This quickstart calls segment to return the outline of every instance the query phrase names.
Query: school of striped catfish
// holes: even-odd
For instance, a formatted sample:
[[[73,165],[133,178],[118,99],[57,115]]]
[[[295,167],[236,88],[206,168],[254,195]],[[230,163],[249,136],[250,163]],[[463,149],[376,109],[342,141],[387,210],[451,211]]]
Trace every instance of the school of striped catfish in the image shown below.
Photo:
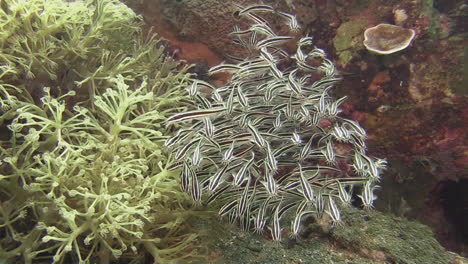
[[[196,204],[217,205],[219,215],[239,224],[243,229],[260,233],[269,231],[273,240],[280,241],[286,229],[291,237],[300,238],[302,221],[308,217],[319,219],[327,215],[334,226],[341,223],[340,208],[349,206],[358,196],[363,209],[371,209],[376,198],[374,193],[387,162],[383,159],[366,156],[366,132],[358,123],[340,116],[340,106],[346,98],[332,98],[331,90],[341,78],[334,65],[323,50],[316,47],[312,37],[306,36],[299,39],[295,37],[300,28],[295,16],[275,9],[269,5],[259,4],[245,7],[237,5],[235,15],[251,24],[248,28],[243,29],[236,25],[231,35],[235,43],[242,46],[247,54],[245,58],[229,56],[230,63],[223,63],[209,69],[209,74],[227,73],[231,75],[228,82],[218,87],[204,81],[196,80],[187,87],[191,109],[168,118],[168,124],[177,124],[180,129],[165,144],[174,154],[175,162],[170,169],[181,169],[181,190],[190,194]],[[290,35],[277,35],[263,15],[276,16],[287,25]],[[284,49],[284,44],[297,41],[297,49],[293,55]]]

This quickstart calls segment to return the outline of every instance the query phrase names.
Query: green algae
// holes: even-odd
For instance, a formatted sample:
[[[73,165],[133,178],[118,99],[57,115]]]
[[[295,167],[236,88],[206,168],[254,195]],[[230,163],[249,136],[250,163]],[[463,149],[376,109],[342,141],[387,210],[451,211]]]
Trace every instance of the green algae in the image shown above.
[[[207,224],[217,236],[210,236],[208,242],[211,252],[212,259],[210,263],[221,264],[233,264],[242,263],[263,264],[276,263],[280,264],[301,263],[349,263],[350,258],[355,264],[366,263],[370,260],[357,256],[350,257],[339,250],[335,250],[324,239],[323,234],[319,237],[301,239],[299,242],[292,239],[286,239],[279,243],[266,240],[266,238],[255,234],[244,232],[240,232],[234,225],[220,225],[218,221],[215,219]]]
[[[346,22],[341,24],[337,31],[333,41],[334,46],[339,57],[341,63],[345,65],[350,62],[359,50],[362,49],[362,33],[365,27],[368,23],[367,19],[363,18],[358,18]]]
[[[440,245],[435,239],[429,227],[407,219],[388,214],[384,214],[377,211],[364,211],[354,208],[344,210],[346,214],[343,218],[344,224],[333,227],[326,222],[307,222],[307,229],[298,240],[287,238],[279,243],[275,243],[265,236],[240,231],[233,225],[219,223],[216,218],[200,223],[197,228],[209,230],[212,234],[207,236],[207,243],[210,249],[210,263],[222,264],[249,263],[263,264],[272,263],[284,264],[299,263],[317,264],[322,263],[351,263],[355,264],[382,263],[406,263],[410,264],[427,263],[443,264],[449,263],[452,258]]]
[[[332,230],[332,237],[339,241],[344,247],[362,252],[369,252],[369,256],[378,256],[382,254],[386,262],[395,263],[449,263],[450,257],[442,246],[438,243],[429,227],[407,219],[390,215],[385,215],[376,211],[370,211],[364,213],[353,208],[352,207],[344,219],[345,225],[350,226],[346,228],[337,228]]]
[[[434,7],[434,5],[433,0],[423,0],[422,2],[421,15],[427,17],[429,20],[429,24],[427,28],[427,33],[430,39],[430,40],[434,40],[438,39],[442,37],[439,33],[440,25],[440,23],[438,19],[438,12]]]

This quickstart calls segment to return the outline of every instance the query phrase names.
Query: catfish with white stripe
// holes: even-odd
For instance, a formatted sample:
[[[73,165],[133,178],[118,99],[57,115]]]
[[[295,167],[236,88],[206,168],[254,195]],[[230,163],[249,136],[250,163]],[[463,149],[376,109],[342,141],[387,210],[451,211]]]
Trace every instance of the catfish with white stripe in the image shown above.
[[[262,47],[260,50],[260,56],[265,60],[270,63],[275,64],[276,64],[277,61],[275,57],[270,53],[268,51],[266,47]]]
[[[274,151],[273,150],[273,155],[277,158],[281,156],[281,155],[285,155],[290,151],[296,147],[296,144],[287,144],[280,148],[279,148]]]
[[[298,95],[302,95],[302,89],[298,82],[295,79],[295,74],[298,70],[299,69],[294,69],[288,76],[288,87]]]
[[[366,164],[362,156],[359,152],[355,152],[354,155],[354,161],[352,166],[357,174],[362,176],[366,174],[368,166]]]
[[[306,54],[303,53],[300,45],[298,45],[297,49],[296,54],[291,57],[293,58],[298,62],[307,63],[305,62],[306,58]]]
[[[291,94],[289,102],[286,105],[285,111],[284,112],[287,119],[288,120],[293,120],[294,116],[293,117],[294,112],[293,108],[293,104],[292,100],[293,96]]]
[[[316,214],[318,218],[322,218],[323,214],[325,210],[325,203],[323,197],[323,195],[321,191],[319,191],[316,197],[315,203],[316,213]]]
[[[366,161],[368,166],[367,167],[370,175],[373,181],[381,179],[380,178],[380,174],[378,169],[375,165],[375,164],[372,159],[365,155],[362,155],[362,156]]]
[[[238,202],[237,200],[234,200],[222,206],[218,212],[218,214],[221,218],[222,217],[226,215],[227,215],[235,209]]]
[[[222,97],[218,91],[218,89],[214,89],[212,92],[212,99],[217,103],[223,104],[222,103],[224,102]]]
[[[332,129],[334,130],[331,132],[332,137],[333,135],[337,141],[342,142],[349,142],[352,138],[351,139],[351,134],[347,129],[342,126],[336,126]]]
[[[190,171],[189,168],[190,165],[186,162],[184,162],[183,165],[183,167],[181,175],[181,188],[183,192],[188,193],[189,193],[190,182],[191,176],[192,176]]]
[[[243,30],[241,30],[241,29],[237,27],[233,29],[235,30],[231,32],[231,34],[239,36],[240,35],[245,35],[250,34],[252,33],[252,29],[251,28]]]
[[[234,140],[231,144],[231,146],[224,152],[222,160],[223,163],[229,163],[231,160],[233,155],[234,147]]]
[[[248,47],[249,51],[250,49],[249,54],[251,54],[249,57],[254,55],[257,52],[253,51],[256,50],[256,45],[260,38],[261,40],[261,35],[256,32],[258,31],[252,31],[248,42],[249,48]],[[260,83],[261,81],[259,78],[258,82]],[[256,60],[254,58],[253,62],[257,61]],[[257,62],[261,62],[260,61],[258,58]],[[242,64],[246,62],[245,61],[240,63]],[[262,61],[264,61],[263,59]]]
[[[232,114],[234,110],[234,89],[231,89],[231,92],[229,96],[224,109],[228,110],[226,112],[226,113],[228,116],[232,115]]]
[[[237,94],[238,100],[242,107],[247,108],[249,106],[247,97],[245,95],[242,90],[241,86],[239,85],[237,85]]]
[[[241,34],[236,34],[236,32],[241,32],[241,30],[238,25],[235,25],[233,28],[233,32],[229,33],[236,36],[236,38],[233,42],[242,46],[246,48],[248,48],[248,44],[242,39]],[[233,56],[227,55],[226,56],[232,60],[237,61],[244,61],[242,60],[244,59]],[[250,32],[246,32],[246,34],[248,33]]]
[[[303,167],[299,164],[298,163],[300,178],[300,180],[302,188],[302,192],[305,199],[309,202],[314,202],[315,198],[313,189],[312,187],[303,173],[302,168]],[[319,173],[318,169],[317,171],[317,175]]]
[[[238,208],[237,212],[237,216],[240,218],[244,216],[245,210],[247,209],[248,203],[247,205],[248,200],[248,196],[250,185],[250,177],[247,181],[246,185],[243,187],[244,189],[240,198],[239,199],[238,205],[237,208]]]
[[[345,187],[341,182],[337,180],[338,189],[339,195],[339,197],[342,203],[342,205],[346,206],[351,205],[352,199],[352,193],[353,185],[350,185],[350,191],[348,192]]]
[[[298,239],[300,235],[300,231],[301,223],[303,217],[308,215],[312,215],[313,213],[314,212],[309,210],[307,211],[303,210],[305,211],[300,211],[300,212],[296,214],[294,219],[291,223],[291,233],[290,237],[297,240]]]
[[[268,25],[262,24],[253,24],[249,29],[258,33],[265,35],[269,37],[274,37],[278,36],[274,32]]]
[[[214,126],[211,120],[212,119],[206,118],[203,119],[204,124],[204,128],[205,134],[207,137],[211,139],[214,138],[215,127]]]
[[[197,85],[198,87],[198,85],[203,86],[210,89],[210,90],[214,90],[217,88],[215,87],[211,84],[207,82],[200,80],[198,80],[196,81]]]
[[[318,114],[317,112],[313,114],[312,117],[311,122],[314,126],[318,127],[321,116],[319,112]]]
[[[263,99],[266,104],[270,104],[272,101],[274,97],[274,92],[273,88],[269,87],[267,87],[265,91]]]
[[[215,106],[211,104],[210,99],[209,101],[206,97],[202,96],[198,93],[195,96],[196,100],[200,102],[200,105],[201,109],[210,109]],[[216,107],[221,106],[223,105],[216,105]]]
[[[267,165],[269,169],[272,173],[275,173],[277,171],[278,167],[277,161],[274,156],[272,151],[271,148],[270,144],[267,142],[265,143],[266,147],[265,149],[267,157],[266,162],[267,160]]]
[[[226,108],[220,108],[222,107],[218,108],[214,108],[202,110],[197,110],[185,112],[174,115],[170,117],[166,120],[167,124],[170,124],[178,122],[202,118],[216,114],[218,114],[226,110]]]
[[[325,58],[326,56],[326,55],[325,51],[316,47],[310,52],[309,52],[307,56],[310,57],[315,58],[319,57],[317,58]]]
[[[270,70],[270,72],[273,76],[275,78],[278,80],[282,80],[283,78],[283,73],[277,68],[276,64],[272,63],[269,64]]]
[[[330,104],[327,105],[326,109],[329,116],[329,117],[336,118],[337,116],[341,111],[338,107],[346,98],[346,97],[347,96],[343,97]]]
[[[254,229],[256,233],[262,233],[266,224],[266,216],[267,208],[269,204],[272,197],[267,197],[260,207],[259,207],[257,216],[255,218],[255,229]]]
[[[268,171],[267,167],[265,170],[266,184],[265,182],[263,183],[265,186],[269,196],[276,196],[278,193],[278,186],[276,182],[272,173]]]
[[[281,128],[281,127],[283,123],[281,119],[281,117],[282,113],[280,112],[278,112],[278,115],[277,115],[273,124],[273,128],[277,129]]]
[[[323,151],[322,152],[324,155],[327,163],[330,164],[335,164],[336,162],[336,157],[332,142],[331,140],[327,140],[326,147],[327,148]]]
[[[198,143],[201,139],[197,138],[195,138],[195,139],[191,141],[177,151],[174,158],[177,160],[179,160],[187,154],[189,150],[194,144]]]
[[[189,96],[193,97],[197,94],[198,90],[197,81],[195,80],[189,87],[188,92],[189,90]]]
[[[325,73],[326,77],[331,77],[336,75],[336,68],[335,68],[333,63],[329,60],[328,59],[324,59],[321,66],[319,66],[319,69],[323,70]]]
[[[221,72],[227,72],[231,73],[240,70],[241,67],[237,65],[233,64],[220,64],[218,65],[213,67],[208,70],[208,74],[211,75]]]
[[[222,177],[226,171],[228,167],[229,164],[225,164],[222,169],[218,170],[218,171],[214,176],[210,177],[208,188],[209,191],[214,191],[219,185]]]
[[[367,133],[365,131],[356,121],[352,120],[343,120],[344,124],[343,125],[344,127],[348,127],[348,126],[352,128],[356,135],[357,134],[360,138],[364,139],[367,137]]]
[[[327,214],[331,217],[332,221],[332,225],[335,226],[341,223],[341,214],[333,199],[331,195],[328,195],[328,209]]]
[[[365,209],[369,210],[373,208],[373,202],[376,198],[374,195],[373,191],[375,187],[372,186],[370,181],[367,181],[364,185],[364,187],[361,195],[357,195],[361,200]]]
[[[232,187],[229,185],[225,185],[215,191],[211,193],[206,202],[207,204],[211,204],[213,202],[219,197],[226,193]]]
[[[251,152],[252,157],[251,158],[249,161],[244,164],[234,176],[234,186],[239,186],[247,179],[249,179],[248,170],[253,163],[255,158],[255,156],[254,152]]]
[[[291,142],[292,140],[293,144],[298,145],[300,145],[302,142],[301,138],[299,134],[295,132],[294,131],[291,138]]]
[[[303,37],[299,40],[298,45],[298,46],[302,47],[304,46],[308,46],[313,44],[313,38],[307,35],[306,37]]]
[[[254,140],[254,144],[255,143],[260,147],[265,147],[266,143],[264,138],[260,135],[259,131],[254,127],[253,126],[250,122],[248,122],[247,127],[249,131],[253,136]]]
[[[247,75],[251,73],[257,73],[261,71],[261,70],[265,70],[269,68],[269,63],[264,61],[256,63],[251,63],[246,65],[242,67],[236,75],[237,76]]]
[[[311,72],[315,72],[318,68],[319,67],[314,67],[310,65],[304,61],[297,60],[297,65],[301,70]]]
[[[272,223],[272,227],[270,228],[273,241],[281,241],[281,231],[282,231],[280,223],[280,218],[279,213],[280,203],[278,203],[274,212],[273,217]]]
[[[299,162],[303,162],[307,157],[309,154],[310,153],[313,140],[314,137],[312,136],[308,141],[301,149],[299,153],[298,160]]]
[[[190,168],[189,168],[191,176],[190,185],[191,183],[191,192],[190,192],[192,199],[197,205],[201,205],[202,201],[201,202],[202,193],[202,189],[194,171]]]
[[[236,4],[235,5],[236,7],[240,9],[240,10],[238,13],[239,16],[245,15],[250,13],[253,12],[257,12],[261,11],[266,12],[272,12],[275,10],[271,6],[263,4],[253,5],[246,7],[241,7],[240,5]]]
[[[263,24],[268,25],[271,29],[271,27],[267,21],[268,20],[266,20],[258,15],[257,15],[254,13],[248,13],[246,17],[250,20],[255,24]]]
[[[296,18],[296,16],[285,12],[280,11],[276,12],[281,15],[287,19],[287,24],[292,32],[298,32],[300,29],[300,27]]]
[[[240,219],[241,226],[244,232],[245,231],[246,232],[250,230],[251,218],[251,214],[252,210],[251,210],[254,198],[255,198],[256,194],[256,185],[254,185],[253,188],[252,193],[249,198],[247,202],[245,215],[243,215]]]
[[[270,47],[283,44],[288,41],[292,39],[292,37],[286,36],[271,36],[273,37],[268,37],[257,42],[256,44],[256,48],[259,50],[263,48]]]
[[[326,114],[326,101],[325,97],[326,95],[326,91],[323,91],[319,100],[319,102],[318,109],[317,109],[319,113],[323,115],[324,114]]]
[[[164,143],[164,146],[168,147],[172,147],[174,145],[178,144],[178,143],[183,141],[191,135],[193,134],[194,130],[190,129],[180,129],[176,134],[176,135],[169,139]]]
[[[193,152],[191,162],[192,160],[192,165],[196,167],[200,165],[202,159],[201,154],[201,139],[195,148]]]

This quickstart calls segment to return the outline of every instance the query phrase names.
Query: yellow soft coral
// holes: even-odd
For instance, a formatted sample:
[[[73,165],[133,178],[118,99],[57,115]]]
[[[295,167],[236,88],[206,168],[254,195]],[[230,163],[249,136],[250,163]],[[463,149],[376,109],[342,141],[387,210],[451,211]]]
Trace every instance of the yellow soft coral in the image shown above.
[[[108,263],[114,260],[141,262],[150,254],[156,264],[184,260],[198,255],[199,246],[193,241],[198,237],[188,229],[187,220],[190,215],[190,200],[179,189],[177,173],[166,170],[172,159],[162,146],[170,131],[162,125],[168,116],[184,108],[179,102],[185,98],[184,88],[190,76],[177,69],[178,64],[166,57],[154,38],[143,40],[139,28],[140,19],[126,6],[115,0],[69,2],[64,0],[36,1],[6,0],[0,9],[0,68],[0,107],[0,189],[1,193],[0,228],[3,235],[0,241],[0,258],[30,263],[38,259],[50,258],[55,263],[63,263],[68,258],[80,263]]]

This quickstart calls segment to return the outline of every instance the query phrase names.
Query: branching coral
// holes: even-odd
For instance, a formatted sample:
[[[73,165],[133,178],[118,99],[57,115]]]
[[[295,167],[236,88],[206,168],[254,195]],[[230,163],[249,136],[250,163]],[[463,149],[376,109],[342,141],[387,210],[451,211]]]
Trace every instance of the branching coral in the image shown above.
[[[186,243],[194,239],[194,235],[174,234],[166,239],[157,236],[158,230],[173,225],[171,229],[176,229],[186,216],[184,205],[186,198],[182,195],[177,195],[178,184],[173,172],[168,172],[166,168],[169,161],[161,152],[162,130],[159,126],[164,117],[160,112],[158,100],[149,89],[147,83],[142,83],[139,88],[132,90],[125,83],[122,76],[113,79],[114,86],[95,98],[96,114],[83,107],[75,106],[73,110],[67,112],[65,100],[72,95],[67,94],[59,98],[52,98],[49,88],[45,88],[45,95],[42,99],[42,107],[28,102],[17,110],[19,114],[10,125],[16,143],[7,151],[14,156],[3,159],[11,168],[11,174],[3,175],[2,184],[10,184],[4,191],[13,198],[17,189],[25,198],[5,201],[7,204],[25,199],[31,201],[28,206],[12,216],[3,215],[5,224],[17,221],[26,216],[26,208],[39,223],[32,232],[43,231],[47,234],[41,238],[43,244],[29,249],[18,247],[8,251],[7,256],[28,250],[26,258],[32,258],[47,252],[55,252],[54,261],[61,261],[68,251],[74,251],[80,262],[88,262],[98,254],[104,264],[111,257],[118,258],[130,248],[135,255],[146,246],[158,261],[183,257],[183,246],[179,248],[181,255],[173,254],[166,256],[163,249],[159,251],[154,248],[171,247],[172,240],[182,240]],[[13,238],[22,232],[17,228],[9,228]],[[18,182],[22,184],[13,187]]]
[[[12,1],[1,2],[1,22],[2,27],[0,61],[1,73],[0,78],[0,125],[10,131],[0,136],[0,228],[2,235],[0,242],[0,258],[31,263],[37,259],[51,258],[55,264],[72,259],[80,263],[108,263],[118,258],[128,262],[140,263],[150,254],[156,264],[181,260],[196,256],[199,247],[193,243],[197,236],[187,230],[186,219],[191,216],[187,196],[180,191],[177,174],[167,169],[173,158],[162,147],[169,131],[162,125],[167,116],[177,113],[179,102],[187,97],[182,89],[190,76],[177,69],[177,63],[165,57],[156,39],[150,38],[143,40],[138,28],[139,18],[119,1]],[[92,96],[86,99],[81,91],[85,84]],[[49,87],[31,87],[36,80],[41,86],[48,83]]]
[[[284,220],[289,212],[292,217],[290,232],[291,236],[300,236],[301,222],[305,217],[312,216],[319,219],[328,214],[333,224],[340,224],[340,207],[350,205],[354,191],[359,191],[363,206],[370,209],[374,199],[373,193],[385,164],[384,160],[371,158],[366,155],[366,132],[354,121],[341,117],[339,107],[345,98],[335,99],[330,95],[330,90],[340,78],[332,62],[326,58],[324,51],[313,46],[312,38],[307,36],[298,40],[296,53],[291,56],[281,48],[285,42],[294,41],[294,36],[277,35],[260,13],[273,13],[284,19],[292,31],[298,31],[298,25],[294,16],[274,9],[266,4],[239,8],[235,15],[255,22],[248,29],[236,27],[232,33],[236,42],[244,47],[249,55],[245,58],[233,58],[237,64],[221,64],[210,69],[209,73],[228,72],[233,75],[226,84],[218,87],[199,81],[193,82],[189,89],[194,107],[190,110],[168,118],[169,123],[192,121],[189,126],[181,130],[165,144],[174,151],[177,161],[172,167],[182,167],[181,178],[182,189],[189,193],[196,202],[218,202],[221,206],[219,214],[239,223],[244,229],[262,232],[268,227],[274,240],[281,240]],[[208,95],[202,91],[207,88],[212,89]]]
[[[141,19],[130,9],[116,0],[97,0],[75,1],[53,0],[48,1],[38,0],[27,1],[21,0],[5,0],[0,3],[0,64],[2,68],[2,83],[13,83],[23,79],[32,80],[26,83],[30,85],[29,90],[38,89],[40,94],[42,86],[59,87],[63,90],[71,90],[77,85],[86,87],[92,96],[95,92],[95,87],[105,86],[109,76],[123,75],[127,81],[141,80],[145,76],[153,76],[158,69],[166,74],[167,69],[159,69],[149,66],[161,60],[162,50],[155,48],[153,43],[149,46],[141,42],[155,42],[150,37],[147,41],[142,40],[140,29]],[[0,93],[5,93],[4,89],[0,89]]]

